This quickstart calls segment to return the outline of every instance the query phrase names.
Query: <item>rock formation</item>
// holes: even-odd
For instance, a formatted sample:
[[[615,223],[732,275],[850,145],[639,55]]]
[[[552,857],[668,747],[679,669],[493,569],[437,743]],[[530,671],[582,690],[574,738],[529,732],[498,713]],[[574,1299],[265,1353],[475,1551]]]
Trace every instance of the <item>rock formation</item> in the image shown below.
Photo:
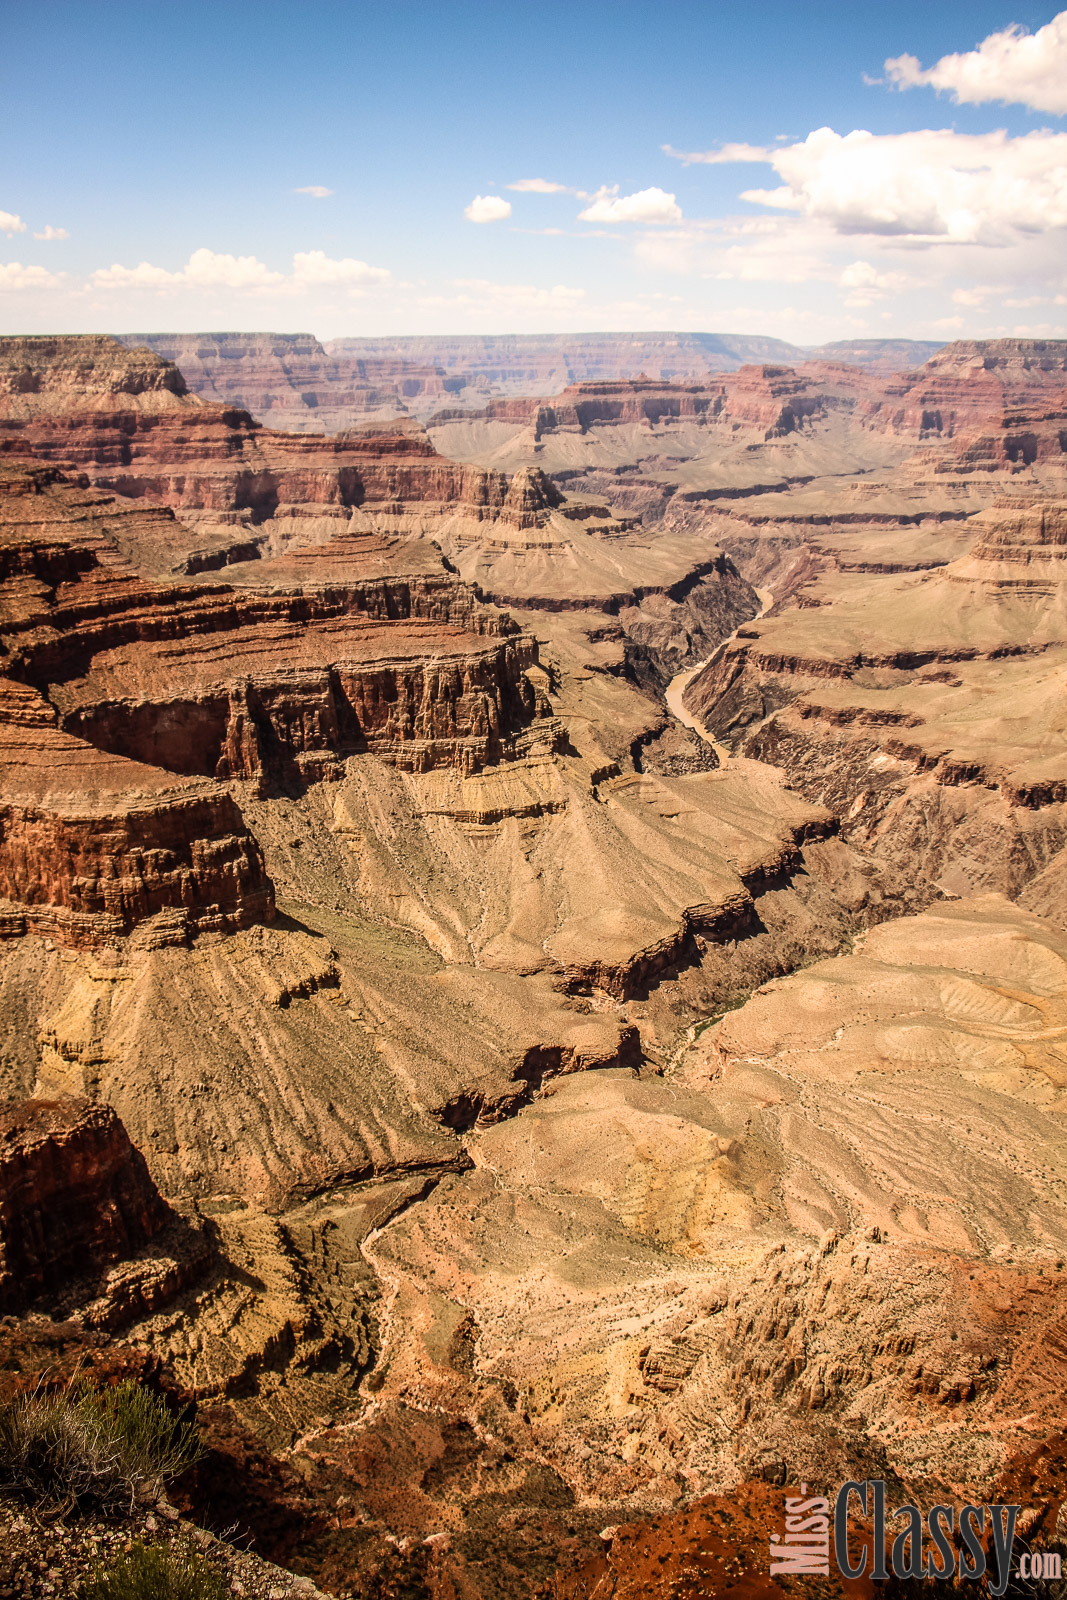
[[[0,825],[1,1096],[78,1102],[72,1126],[123,1125],[179,1219],[54,1303],[194,1395],[225,1470],[218,1515],[241,1503],[256,1547],[334,1591],[433,1596],[652,1594],[732,1580],[787,1484],[889,1476],[906,1497],[1021,1503],[1035,1545],[1051,1542],[1067,1493],[1062,1447],[1067,1210],[1062,1193],[1067,822],[1061,699],[1067,664],[1067,487],[1055,427],[1066,389],[1056,347],[958,347],[895,379],[827,357],[798,371],[770,361],[693,382],[598,373],[553,399],[508,394],[422,429],[409,419],[317,438],[264,428],[239,406],[191,396],[167,360],[104,341],[0,341],[0,712],[5,758]],[[279,370],[320,356],[258,341],[262,396]],[[1012,457],[1023,415],[1041,447]],[[93,1239],[119,1223],[100,1199]]]
[[[332,433],[347,430],[370,416],[394,417],[410,410],[418,415],[464,393],[465,375],[446,375],[441,368],[397,357],[352,357],[330,355],[311,334],[211,334],[135,334],[119,336],[129,348],[147,348],[178,366],[191,392],[204,399],[238,407],[276,428],[297,432]]]
[[[688,688],[687,703],[718,736],[785,769],[794,785],[839,814],[843,835],[908,863],[933,887],[962,893],[993,887],[1017,895],[1066,843],[1063,805],[1067,792],[1059,761],[1058,700],[1067,634],[1062,560],[1065,508],[1061,502],[999,502],[968,520],[961,554],[938,565],[895,563],[828,565],[796,591],[797,606],[776,610],[742,633]],[[818,547],[831,562],[840,541],[825,537]],[[843,545],[852,558],[855,540]]]
[[[327,342],[332,357],[405,359],[437,365],[447,374],[461,374],[492,385],[504,393],[553,395],[570,383],[647,377],[668,381],[733,371],[746,363],[795,362],[810,358],[851,362],[888,371],[935,354],[938,345],[922,341],[888,340],[846,341],[806,350],[775,338],[693,333],[598,334],[377,338],[340,338]]]
[[[123,1323],[156,1311],[203,1272],[210,1254],[205,1242],[182,1227],[151,1180],[143,1157],[131,1144],[124,1128],[110,1107],[75,1099],[34,1099],[0,1108],[0,1312],[11,1314],[37,1301],[57,1310],[73,1295],[85,1326],[112,1331]],[[164,1250],[179,1244],[177,1257],[168,1257]]]

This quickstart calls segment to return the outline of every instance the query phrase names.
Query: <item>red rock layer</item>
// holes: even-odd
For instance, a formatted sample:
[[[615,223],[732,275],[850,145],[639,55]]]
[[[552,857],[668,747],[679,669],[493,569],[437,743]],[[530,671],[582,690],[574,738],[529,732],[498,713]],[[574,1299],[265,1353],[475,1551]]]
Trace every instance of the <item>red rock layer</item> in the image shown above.
[[[495,516],[504,504],[508,488],[504,475],[453,462],[438,455],[419,428],[399,420],[384,427],[327,438],[274,432],[253,421],[247,411],[205,403],[189,395],[176,367],[144,350],[129,351],[112,339],[65,339],[0,339],[0,454],[79,466],[93,481],[128,498],[147,498],[173,507],[245,513],[253,523],[269,518],[282,506],[363,507],[389,513],[413,510],[456,513],[482,519]]]
[[[111,1107],[74,1099],[61,1101],[30,1100],[0,1111],[0,1312],[17,1312],[39,1295],[55,1292],[69,1282],[134,1253],[161,1231],[171,1215],[149,1175],[146,1164]]]
[[[172,938],[196,931],[228,931],[274,917],[274,895],[259,848],[232,797],[214,785],[179,789],[162,773],[134,762],[110,761],[90,745],[47,727],[15,730],[0,723],[0,765],[5,799],[0,804],[0,894],[8,903],[0,908],[0,937],[17,937],[32,927],[76,945],[89,945],[122,935],[159,912],[171,913]],[[38,779],[43,793],[30,791],[31,780]]]
[[[263,787],[324,777],[353,751],[371,750],[413,771],[448,764],[467,772],[525,748],[531,737],[550,748],[556,737],[546,703],[525,675],[537,648],[443,567],[433,546],[354,534],[255,568],[258,589],[146,581],[125,571],[109,529],[113,518],[123,520],[123,548],[136,550],[140,534],[158,542],[161,517],[175,540],[186,531],[156,507],[130,514],[131,504],[65,480],[53,467],[15,467],[0,475],[0,649],[0,761],[3,765],[3,809],[0,813],[0,894],[12,903],[0,918],[0,933],[17,934],[32,925],[79,944],[122,935],[146,919],[170,912],[175,933],[231,929],[273,914],[273,890],[236,801],[215,780],[250,777]],[[522,480],[509,511],[518,518],[548,492]]]
[[[748,426],[760,430],[766,439],[797,431],[809,418],[823,414],[828,404],[839,403],[826,395],[812,379],[785,366],[744,366],[716,381],[700,384],[672,383],[643,378],[571,384],[550,402],[527,398],[493,400],[479,416],[487,420],[510,422],[533,427],[537,438],[558,430],[585,431],[595,424],[661,424],[672,421]],[[430,422],[441,422],[472,413],[441,411]]]
[[[1045,459],[1061,463],[1067,450],[1067,342],[1013,339],[987,342],[961,341],[949,346],[916,371],[902,374],[885,386],[883,396],[862,406],[867,426],[926,440],[952,441],[951,457],[937,466],[940,472],[1021,470]]]
[[[226,931],[273,915],[273,890],[259,850],[231,796],[216,783],[180,783],[158,766],[117,759],[63,729],[56,708],[47,697],[47,663],[91,659],[93,638],[136,596],[143,624],[154,591],[104,564],[116,557],[107,527],[121,519],[134,541],[139,530],[155,536],[159,522],[174,524],[170,513],[124,515],[108,497],[65,483],[53,468],[16,469],[0,473],[0,893],[9,903],[0,910],[0,936],[20,935],[29,925],[81,945],[121,935],[158,912],[171,912],[177,937],[196,930]],[[167,609],[156,591],[156,627],[165,626]]]

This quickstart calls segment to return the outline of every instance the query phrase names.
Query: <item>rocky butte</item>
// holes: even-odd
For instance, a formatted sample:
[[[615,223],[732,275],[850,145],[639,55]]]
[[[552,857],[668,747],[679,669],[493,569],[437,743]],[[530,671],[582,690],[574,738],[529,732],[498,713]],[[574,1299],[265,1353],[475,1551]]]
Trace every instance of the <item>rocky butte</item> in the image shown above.
[[[809,362],[762,349],[732,370],[568,373],[554,395],[511,393],[313,434],[269,427],[221,383],[222,338],[168,355],[102,338],[0,339],[0,994],[0,1287],[15,1342],[61,1338],[154,1373],[197,1401],[211,1456],[183,1508],[334,1594],[656,1596],[732,1582],[739,1560],[757,1567],[785,1485],[891,1476],[901,1499],[1019,1503],[1034,1549],[1065,1530],[1067,942],[1067,771],[1061,722],[1067,670],[1067,348],[1039,340],[951,346],[898,374],[832,350]],[[319,349],[250,335],[241,355],[262,388],[311,381]],[[430,349],[386,356],[453,370]]]

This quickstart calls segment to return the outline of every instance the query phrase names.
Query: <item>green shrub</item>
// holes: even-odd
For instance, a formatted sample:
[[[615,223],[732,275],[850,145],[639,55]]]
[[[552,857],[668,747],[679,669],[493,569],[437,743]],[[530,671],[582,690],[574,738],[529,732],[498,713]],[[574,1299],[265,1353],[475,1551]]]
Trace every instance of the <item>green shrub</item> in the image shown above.
[[[159,1398],[129,1379],[109,1389],[96,1389],[83,1383],[52,1394],[39,1390],[0,1401],[0,1483],[13,1484],[35,1503],[109,1509],[133,1505],[140,1496],[160,1494],[163,1484],[199,1460],[202,1450],[196,1425],[173,1414]]]
[[[219,1570],[191,1548],[172,1549],[162,1545],[136,1541],[123,1554],[100,1566],[79,1592],[79,1600],[228,1600],[229,1587]]]

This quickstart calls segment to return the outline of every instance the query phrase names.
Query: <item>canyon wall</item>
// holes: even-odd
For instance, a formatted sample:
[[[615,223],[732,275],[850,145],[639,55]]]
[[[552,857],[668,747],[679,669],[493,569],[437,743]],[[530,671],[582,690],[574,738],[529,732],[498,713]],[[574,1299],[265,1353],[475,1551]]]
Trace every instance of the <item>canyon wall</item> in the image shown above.
[[[34,1299],[135,1253],[163,1229],[170,1215],[148,1173],[143,1157],[131,1144],[122,1124],[110,1108],[81,1101],[32,1100],[0,1110],[0,1310],[8,1314]]]

